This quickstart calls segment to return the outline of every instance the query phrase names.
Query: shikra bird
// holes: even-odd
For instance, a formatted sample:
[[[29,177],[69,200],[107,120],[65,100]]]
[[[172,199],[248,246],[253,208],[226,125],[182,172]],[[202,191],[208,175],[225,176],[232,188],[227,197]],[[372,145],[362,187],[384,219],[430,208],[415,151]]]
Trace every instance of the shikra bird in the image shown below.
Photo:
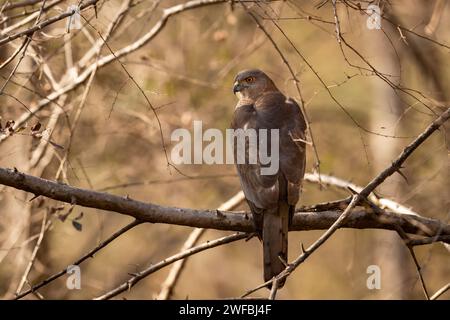
[[[234,131],[252,129],[256,132],[259,148],[261,137],[261,129],[266,129],[269,136],[278,128],[278,150],[273,149],[270,137],[264,139],[268,145],[269,154],[278,151],[278,164],[276,172],[264,175],[261,170],[265,166],[258,153],[257,161],[253,163],[237,163],[237,157],[236,138],[234,142],[234,155],[240,182],[248,204],[251,210],[258,235],[263,245],[264,280],[268,281],[285,269],[285,264],[288,259],[288,230],[299,198],[306,165],[306,123],[301,110],[296,102],[279,91],[272,80],[263,72],[256,69],[240,71],[235,79],[233,90],[239,99],[234,112],[231,126]],[[245,160],[249,160],[251,150],[248,136],[245,145]],[[278,287],[284,286],[284,281],[280,281]]]

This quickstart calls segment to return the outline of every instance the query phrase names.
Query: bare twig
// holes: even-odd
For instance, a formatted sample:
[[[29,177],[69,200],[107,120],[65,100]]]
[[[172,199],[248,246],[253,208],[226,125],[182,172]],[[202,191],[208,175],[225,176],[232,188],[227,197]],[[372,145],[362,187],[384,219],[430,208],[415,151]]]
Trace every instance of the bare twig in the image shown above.
[[[269,300],[275,300],[278,288],[278,278],[276,277],[274,277],[272,283],[271,292],[270,290]]]
[[[304,180],[308,182],[320,184],[322,186],[331,186],[342,189],[348,191],[349,188],[357,192],[361,192],[364,188],[349,181],[339,178],[335,176],[323,174],[319,175],[315,173],[305,173]],[[383,198],[378,196],[374,193],[370,193],[368,197],[370,201],[382,209],[387,209],[391,211],[403,214],[419,215],[411,209],[404,206],[397,202],[387,198]]]
[[[382,183],[390,176],[399,170],[400,170],[402,165],[405,161],[415,150],[420,145],[433,133],[443,124],[450,118],[450,106],[445,111],[426,128],[414,141],[407,146],[397,158],[393,161],[391,165],[384,170],[377,176],[360,192],[363,197],[368,197],[370,193],[374,191],[376,187]]]
[[[337,12],[336,0],[332,0],[333,11],[335,22],[335,28],[336,36],[338,43],[341,43],[341,35],[340,24]]]
[[[132,187],[148,185],[169,184],[186,181],[201,180],[215,179],[222,178],[235,178],[238,176],[235,174],[214,174],[210,175],[188,176],[183,176],[171,179],[158,179],[142,181],[136,181],[111,185],[98,189],[98,191],[108,191],[116,189]]]
[[[12,10],[18,8],[24,7],[25,6],[29,6],[33,5],[42,1],[43,0],[25,0],[21,1],[17,1],[12,3],[7,3],[3,10],[5,11]]]
[[[13,54],[0,65],[0,70],[4,68],[6,66],[19,54],[23,47],[24,48],[29,43],[29,39],[27,38],[25,38],[21,45],[17,47],[17,48]]]
[[[27,37],[24,42],[23,46],[21,46],[23,49],[22,53],[19,58],[17,62],[14,67],[10,73],[8,77],[0,89],[0,95],[2,95],[9,82],[14,75],[17,70],[19,66],[23,60],[26,54],[27,49],[31,41],[31,38]]]
[[[28,12],[28,14],[24,12],[22,15],[12,16],[12,18],[17,18],[24,17],[17,22],[17,23],[7,26],[0,30],[0,38],[2,38],[6,35],[9,34],[13,31],[29,23],[38,16],[42,9],[44,12],[49,10],[64,1],[65,0],[56,0],[47,4],[44,8],[33,10],[30,12]],[[8,17],[6,17],[5,22],[7,21]]]
[[[163,261],[150,266],[136,274],[128,280],[120,285],[116,288],[111,290],[104,294],[94,299],[97,300],[106,300],[111,298],[127,290],[128,290],[141,280],[153,273],[170,264],[202,251],[212,248],[239,240],[247,238],[249,236],[245,233],[237,233],[235,234],[229,235],[215,240],[209,241],[197,246],[187,250],[183,251],[163,260]]]
[[[23,36],[29,36],[33,35],[36,31],[41,30],[46,27],[56,22],[75,14],[75,10],[63,13],[57,16],[41,22],[37,24],[32,27],[20,32],[10,35],[6,36],[0,40],[0,46],[4,45],[7,43]],[[99,0],[90,0],[80,5],[80,10],[84,10],[86,8],[91,6],[95,6]]]
[[[414,252],[413,247],[409,246],[408,245],[408,249],[413,259],[419,278],[421,284],[422,290],[426,299],[426,300],[430,300],[430,296],[429,296],[427,288],[421,271],[421,267]]]
[[[161,290],[157,297],[158,300],[165,300],[170,299],[174,289],[183,269],[186,262],[187,258],[175,262],[172,267],[166,279],[162,285]],[[191,232],[180,251],[184,251],[189,249],[196,245],[196,244],[200,238],[204,233],[207,229],[200,228],[196,228]],[[238,206],[244,199],[244,195],[242,191],[240,191],[226,202],[219,206],[218,211],[227,211],[232,210]]]
[[[417,246],[426,245],[439,241],[447,242],[450,241],[450,236],[444,235],[439,235],[434,237],[430,237],[419,239],[412,239],[408,240],[407,245],[412,246]]]
[[[119,230],[112,235],[107,239],[102,242],[79,259],[72,263],[72,265],[78,265],[89,258],[93,258],[95,253],[107,246],[107,245],[120,236],[136,226],[142,223],[141,221],[135,220]],[[14,299],[19,299],[29,294],[50,283],[57,279],[66,274],[66,268],[65,268],[42,281],[38,284],[32,286],[31,289],[17,295]]]
[[[421,270],[421,267],[416,256],[414,251],[413,246],[409,245],[409,238],[407,234],[403,231],[401,227],[397,227],[397,232],[400,237],[404,242],[407,247],[410,254],[414,262],[418,275],[421,284],[422,290],[426,299],[427,300],[431,300],[430,299],[426,286]]]
[[[443,294],[450,289],[450,283],[447,283],[445,286],[440,289],[434,294],[432,295],[434,296],[431,296],[430,300],[435,300],[437,299]]]
[[[426,34],[430,36],[434,34],[438,26],[442,16],[445,11],[444,9],[447,1],[443,0],[437,0],[435,3],[433,11],[431,18],[429,22],[425,27],[424,29]]]
[[[28,264],[23,275],[16,291],[16,295],[19,295],[23,288],[23,287],[27,281],[28,276],[34,263],[37,256],[37,253],[43,240],[46,228],[47,216],[47,212],[45,212],[42,222],[41,230],[38,239],[34,248]]]

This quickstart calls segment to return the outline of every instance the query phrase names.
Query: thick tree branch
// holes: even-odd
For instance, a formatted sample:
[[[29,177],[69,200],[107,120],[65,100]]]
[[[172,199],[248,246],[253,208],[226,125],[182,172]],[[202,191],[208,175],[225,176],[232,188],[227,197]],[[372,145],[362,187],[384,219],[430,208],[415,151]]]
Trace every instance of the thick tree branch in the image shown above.
[[[234,231],[253,232],[254,228],[251,215],[244,212],[232,212],[216,210],[201,210],[162,206],[155,204],[143,202],[107,193],[83,189],[32,176],[10,169],[0,168],[0,183],[21,190],[71,204],[111,211],[131,216],[143,222],[173,224],[178,225]],[[450,225],[442,223],[438,220],[418,216],[402,214],[386,211],[376,215],[369,209],[361,208],[352,212],[340,227],[362,229],[371,228],[395,230],[400,226],[406,233],[423,235],[428,237],[450,235]],[[338,218],[342,214],[340,210],[334,211],[306,212],[296,212],[291,229],[292,231],[309,230],[319,230],[328,229]],[[449,239],[440,237],[440,240],[450,243]]]

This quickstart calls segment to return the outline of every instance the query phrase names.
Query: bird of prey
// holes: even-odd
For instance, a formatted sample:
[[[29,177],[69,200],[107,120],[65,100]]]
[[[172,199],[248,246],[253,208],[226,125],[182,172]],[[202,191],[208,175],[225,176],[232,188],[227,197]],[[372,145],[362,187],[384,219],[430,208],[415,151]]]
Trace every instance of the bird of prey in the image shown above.
[[[231,125],[232,129],[255,129],[258,141],[261,140],[260,129],[279,129],[279,162],[278,169],[274,174],[264,175],[260,171],[264,165],[259,160],[254,164],[236,164],[240,182],[248,204],[251,210],[257,233],[263,245],[264,280],[268,281],[285,269],[285,264],[288,258],[288,229],[291,222],[296,205],[299,199],[306,162],[305,142],[306,138],[306,122],[299,106],[293,99],[288,98],[279,91],[272,80],[263,72],[257,69],[240,71],[235,79],[233,92],[238,96],[239,100],[235,108]],[[246,159],[248,159],[249,145],[245,144]],[[277,286],[281,287],[284,285],[284,281],[280,281]],[[234,150],[236,160],[236,146]]]

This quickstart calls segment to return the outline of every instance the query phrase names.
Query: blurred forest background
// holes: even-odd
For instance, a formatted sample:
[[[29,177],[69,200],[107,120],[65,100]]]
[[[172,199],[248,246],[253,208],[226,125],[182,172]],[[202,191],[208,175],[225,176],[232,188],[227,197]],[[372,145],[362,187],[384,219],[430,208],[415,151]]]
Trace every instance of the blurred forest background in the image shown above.
[[[214,209],[241,190],[233,165],[183,165],[177,167],[186,177],[167,165],[157,121],[140,89],[144,91],[158,115],[169,157],[171,148],[170,135],[175,128],[192,130],[193,120],[202,120],[204,128],[228,129],[236,101],[231,89],[234,77],[241,69],[258,68],[264,70],[284,93],[301,101],[292,76],[272,44],[238,1],[230,1],[184,11],[171,17],[158,34],[142,47],[90,73],[86,79],[27,120],[27,128],[0,142],[0,165],[83,188],[105,191],[153,203],[180,207]],[[298,79],[320,161],[320,171],[364,186],[394,159],[404,147],[432,121],[442,105],[449,105],[450,61],[450,5],[445,1],[338,1],[336,7],[342,35],[355,51],[338,43],[332,1],[244,1],[283,52]],[[50,94],[71,83],[90,66],[94,65],[99,52],[94,51],[85,56],[95,44],[101,44],[100,58],[128,46],[148,33],[160,21],[163,10],[184,2],[143,0],[129,1],[104,0],[81,11],[82,29],[66,31],[67,17],[34,33],[22,59],[22,51],[0,71],[1,82],[0,113],[3,128],[8,120],[16,120],[43,101]],[[281,299],[423,299],[414,263],[398,235],[391,231],[341,229],[300,267],[277,295]],[[130,231],[81,265],[82,290],[67,290],[64,276],[38,291],[47,299],[90,299],[129,279],[128,275],[179,251],[192,228],[161,224],[143,224]],[[171,298],[182,299],[235,297],[262,283],[262,245],[254,238],[205,251],[190,257]],[[378,194],[396,201],[425,216],[448,222],[450,217],[449,128],[436,133],[409,158],[403,171],[407,181],[399,175],[391,177],[378,190]],[[123,215],[75,206],[65,221],[57,216],[69,212],[68,204],[47,217],[52,224],[46,232],[28,280],[35,283],[65,267],[132,219]],[[46,211],[63,204],[40,197],[30,202],[32,195],[2,186],[0,196],[0,298],[13,298],[32,253]],[[433,244],[415,249],[431,294],[450,280],[450,254],[441,244]],[[0,39],[32,26],[43,3],[7,9],[14,1],[2,1],[0,5]],[[119,296],[129,299],[153,299],[158,293],[171,267],[166,267]],[[299,205],[303,206],[346,197],[349,192],[306,182]],[[308,246],[324,231],[290,232],[290,260],[299,255],[301,242]],[[78,1],[47,1],[41,20],[60,15]],[[368,28],[365,9],[370,2],[382,8],[381,30]],[[382,278],[380,290],[369,290],[366,285],[369,265],[380,265]],[[4,62],[27,41],[21,37],[0,47],[0,64]],[[313,148],[308,146],[307,170],[314,173],[318,168]],[[395,89],[369,69],[363,60],[368,62],[404,91]],[[33,137],[30,130],[38,121],[47,130],[43,138]],[[230,232],[207,230],[200,241],[212,240]],[[107,37],[111,23],[121,11],[125,12]],[[314,72],[290,44],[287,37],[313,68]],[[34,12],[35,16],[22,25],[15,25]],[[267,297],[266,292],[260,291],[255,296]],[[20,58],[18,68],[7,81]],[[107,47],[99,35],[107,38]],[[243,203],[238,209],[249,210]],[[285,35],[272,22],[279,24]],[[450,298],[449,291],[442,298]]]

